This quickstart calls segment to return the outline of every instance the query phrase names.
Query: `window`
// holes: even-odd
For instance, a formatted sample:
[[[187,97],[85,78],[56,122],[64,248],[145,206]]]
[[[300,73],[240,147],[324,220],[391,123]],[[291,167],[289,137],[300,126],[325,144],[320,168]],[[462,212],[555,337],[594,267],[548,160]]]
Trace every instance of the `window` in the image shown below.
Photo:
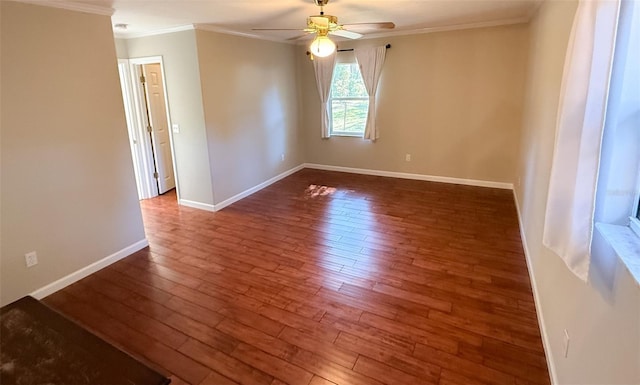
[[[615,53],[612,64],[607,99],[607,111],[602,143],[599,174],[599,186],[603,192],[601,201],[596,201],[596,210],[602,211],[598,219],[598,228],[603,239],[609,244],[637,282],[640,283],[640,257],[638,253],[640,246],[640,153],[639,148],[640,142],[640,95],[637,90],[640,86],[640,52],[636,48],[640,33],[640,2],[632,1],[621,1],[615,41]]]
[[[330,123],[331,135],[342,136],[363,136],[367,119],[369,100],[367,92],[360,72],[359,67],[356,63],[337,63],[335,67],[334,72],[329,101],[330,109]]]

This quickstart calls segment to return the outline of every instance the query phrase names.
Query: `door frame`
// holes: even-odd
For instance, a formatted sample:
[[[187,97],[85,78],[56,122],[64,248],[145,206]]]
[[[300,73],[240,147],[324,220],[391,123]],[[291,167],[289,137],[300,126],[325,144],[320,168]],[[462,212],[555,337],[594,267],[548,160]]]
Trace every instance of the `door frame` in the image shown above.
[[[136,185],[139,199],[144,199],[152,196],[151,187],[147,182],[144,171],[147,167],[145,159],[144,148],[144,142],[141,142],[137,127],[136,108],[134,99],[130,65],[128,59],[118,59],[118,68],[122,92],[129,142],[133,162]]]
[[[162,56],[144,57],[118,60],[119,66],[123,64],[126,79],[121,81],[123,85],[124,102],[131,147],[139,195],[140,200],[159,196],[157,182],[154,177],[155,168],[153,150],[150,137],[147,131],[145,97],[143,88],[139,80],[141,75],[141,66],[145,64],[159,64],[163,83],[171,154],[171,158],[176,186],[177,199],[180,200],[180,190],[172,126],[163,60]]]

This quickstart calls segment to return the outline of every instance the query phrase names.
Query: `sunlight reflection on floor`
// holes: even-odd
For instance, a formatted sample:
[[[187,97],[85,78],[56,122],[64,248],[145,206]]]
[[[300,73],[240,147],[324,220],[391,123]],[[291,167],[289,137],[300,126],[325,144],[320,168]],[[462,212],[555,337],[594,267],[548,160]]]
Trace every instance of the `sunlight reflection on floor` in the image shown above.
[[[337,191],[335,187],[321,186],[311,184],[305,191],[306,194],[311,197],[323,196],[330,195],[336,192]]]

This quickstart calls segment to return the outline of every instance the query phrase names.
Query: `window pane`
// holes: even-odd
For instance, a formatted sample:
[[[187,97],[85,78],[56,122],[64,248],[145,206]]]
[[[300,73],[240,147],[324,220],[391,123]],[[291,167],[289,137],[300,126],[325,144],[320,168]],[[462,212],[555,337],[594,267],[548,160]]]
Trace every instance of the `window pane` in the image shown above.
[[[365,127],[368,109],[368,100],[348,100],[332,99],[331,103],[332,119],[332,131],[336,131],[357,134],[362,134]]]
[[[358,65],[354,63],[340,63],[335,66],[333,81],[332,82],[331,97],[339,98],[342,97],[368,97],[360,72]]]
[[[335,66],[330,96],[331,110],[331,131],[336,134],[357,135],[359,136],[363,134],[365,127],[368,110],[368,97],[360,71],[359,66],[355,63],[340,63]]]

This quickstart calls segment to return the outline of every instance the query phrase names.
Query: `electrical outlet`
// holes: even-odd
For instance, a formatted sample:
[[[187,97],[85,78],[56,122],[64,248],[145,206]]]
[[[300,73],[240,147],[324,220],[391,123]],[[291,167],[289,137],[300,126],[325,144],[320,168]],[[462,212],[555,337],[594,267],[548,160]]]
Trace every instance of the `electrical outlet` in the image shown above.
[[[406,162],[410,162],[411,160],[411,154],[406,154],[405,156],[405,160]]]
[[[179,124],[172,124],[172,129],[173,133],[180,133],[180,129]]]
[[[25,254],[25,258],[26,266],[28,267],[32,267],[38,264],[37,253],[34,251],[30,252]]]
[[[284,161],[285,159],[285,155],[283,152],[281,155],[281,161]]]
[[[564,357],[566,358],[568,357],[569,349],[569,345],[570,339],[569,334],[567,329],[564,329],[563,344]]]

